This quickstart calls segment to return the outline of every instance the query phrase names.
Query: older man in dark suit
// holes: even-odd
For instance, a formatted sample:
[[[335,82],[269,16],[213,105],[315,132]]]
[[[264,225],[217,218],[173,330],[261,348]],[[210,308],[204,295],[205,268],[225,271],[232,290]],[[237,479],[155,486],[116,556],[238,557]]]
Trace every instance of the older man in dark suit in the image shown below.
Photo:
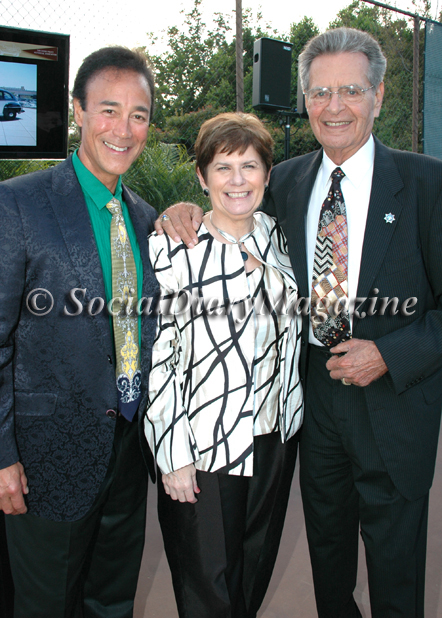
[[[84,61],[76,77],[73,92],[75,118],[82,131],[82,145],[69,159],[48,170],[10,180],[0,184],[0,259],[2,266],[0,329],[0,508],[4,511],[15,592],[15,618],[109,617],[130,618],[132,611],[144,541],[147,477],[138,428],[138,409],[145,406],[151,350],[156,324],[155,316],[141,315],[136,298],[156,296],[158,287],[148,258],[147,237],[153,228],[156,211],[121,183],[121,177],[145,147],[152,108],[154,88],[153,75],[144,57],[121,46],[97,50]],[[148,464],[152,455],[143,445]]]
[[[282,163],[274,168],[264,208],[277,217],[287,236],[290,256],[301,295],[311,299],[313,310],[305,315],[301,375],[305,376],[306,410],[300,445],[301,485],[318,611],[320,618],[349,618],[361,615],[353,597],[357,571],[359,529],[366,549],[372,617],[377,618],[421,618],[424,614],[424,587],[428,496],[434,472],[442,397],[442,162],[428,157],[389,149],[372,137],[373,119],[379,115],[383,98],[386,61],[378,44],[368,33],[342,27],[315,37],[307,44],[298,62],[311,126],[323,149]],[[179,221],[173,209],[168,214],[189,245],[194,242],[193,228],[185,221],[189,210],[181,207]],[[193,210],[195,228],[201,216]]]

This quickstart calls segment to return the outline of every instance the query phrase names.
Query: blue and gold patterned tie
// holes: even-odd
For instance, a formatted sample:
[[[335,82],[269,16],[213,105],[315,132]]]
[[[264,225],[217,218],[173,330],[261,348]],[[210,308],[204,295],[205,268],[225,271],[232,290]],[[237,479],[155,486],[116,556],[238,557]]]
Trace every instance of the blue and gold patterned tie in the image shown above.
[[[141,380],[138,329],[138,317],[134,308],[137,297],[137,276],[134,258],[119,200],[113,198],[106,206],[112,215],[110,236],[111,240],[112,274],[112,297],[119,300],[120,311],[114,311],[113,322],[116,358],[116,379],[119,401],[119,409],[122,415],[131,422],[137,410],[141,394]],[[113,307],[119,306],[115,301]]]

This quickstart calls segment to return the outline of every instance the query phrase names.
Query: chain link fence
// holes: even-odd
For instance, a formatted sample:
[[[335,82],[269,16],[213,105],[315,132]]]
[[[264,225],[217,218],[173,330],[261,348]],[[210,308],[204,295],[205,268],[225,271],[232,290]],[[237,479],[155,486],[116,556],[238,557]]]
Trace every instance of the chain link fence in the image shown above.
[[[175,26],[169,29],[163,41],[156,40],[154,35],[135,36],[130,30],[138,13],[127,16],[125,5],[111,12],[104,12],[101,5],[84,0],[61,5],[58,0],[0,0],[0,24],[7,26],[71,34],[71,66],[77,69],[82,59],[92,51],[107,44],[117,43],[144,49],[154,67],[158,83],[156,105],[148,147],[169,144],[174,148],[161,147],[156,154],[164,159],[162,165],[171,169],[177,159],[182,165],[186,154],[191,157],[193,145],[201,123],[218,112],[236,110],[236,66],[234,32],[235,26],[234,11],[230,15],[216,14],[213,25],[205,26],[201,11],[204,0],[189,0],[189,9],[176,15]],[[386,145],[406,150],[412,150],[413,50],[413,19],[379,6],[356,0],[340,12],[330,27],[345,25],[368,31],[378,39],[387,57],[386,91],[381,115],[375,122],[375,133]],[[284,121],[276,114],[268,114],[252,109],[253,41],[264,36],[289,41],[293,44],[291,101],[292,109],[296,110],[297,92],[297,57],[307,40],[320,31],[310,18],[290,25],[290,30],[284,33],[275,33],[268,24],[245,11],[243,17],[244,74],[244,109],[255,113],[264,120],[275,140],[275,163],[284,158]],[[316,149],[317,143],[306,120],[294,114],[291,121],[290,138],[290,157]],[[54,162],[0,160],[0,179],[46,167]],[[419,96],[417,130],[417,150],[422,152],[422,86],[425,28],[421,26],[419,36]],[[144,188],[144,198],[163,193],[160,186]],[[71,127],[71,150],[79,139]],[[137,179],[133,173],[127,176],[133,185]],[[144,169],[140,164],[135,172],[142,174]],[[290,11],[288,7],[286,23],[290,23]],[[152,203],[162,210],[157,198]]]
[[[76,71],[84,58],[90,53],[106,45],[120,44],[132,47],[145,44],[148,27],[148,3],[144,3],[136,11],[128,10],[128,4],[114,2],[110,11],[107,5],[87,0],[78,0],[74,2],[62,2],[58,0],[0,0],[0,25],[3,26],[70,35],[70,86],[72,86]],[[13,176],[30,172],[56,164],[56,161],[18,160],[10,160],[2,159],[0,163],[0,181]],[[73,147],[78,136],[70,129],[70,141]]]
[[[427,22],[426,27],[425,54],[424,97],[424,125],[423,130],[424,148],[424,152],[429,155],[442,159],[442,68],[441,62],[442,54],[442,24],[432,23]]]

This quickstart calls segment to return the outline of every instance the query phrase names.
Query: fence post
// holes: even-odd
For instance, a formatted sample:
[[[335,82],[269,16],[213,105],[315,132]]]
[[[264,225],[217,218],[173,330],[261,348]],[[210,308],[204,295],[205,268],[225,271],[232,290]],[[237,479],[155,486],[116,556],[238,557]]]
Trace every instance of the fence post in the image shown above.
[[[243,60],[243,42],[242,19],[242,0],[236,0],[236,107],[237,111],[242,112],[244,111],[244,83]]]
[[[413,90],[412,113],[412,152],[418,152],[418,130],[419,98],[419,45],[420,23],[420,19],[418,15],[414,15],[413,58]]]

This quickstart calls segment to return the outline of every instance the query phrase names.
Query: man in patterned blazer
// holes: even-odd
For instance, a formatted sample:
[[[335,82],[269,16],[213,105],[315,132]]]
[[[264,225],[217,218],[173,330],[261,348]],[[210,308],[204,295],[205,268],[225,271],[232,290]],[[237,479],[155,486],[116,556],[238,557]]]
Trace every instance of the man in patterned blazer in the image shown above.
[[[301,367],[306,389],[306,410],[300,445],[301,485],[318,611],[320,618],[353,618],[361,615],[352,595],[356,584],[359,530],[365,544],[372,616],[376,618],[423,618],[428,495],[434,473],[442,400],[442,163],[430,157],[389,149],[372,136],[373,123],[382,106],[386,62],[378,43],[364,32],[341,27],[312,38],[299,58],[299,66],[311,127],[322,146],[321,150],[286,161],[274,167],[264,207],[267,213],[276,215],[285,232],[300,295],[308,298],[323,295],[323,305],[304,317]],[[193,244],[201,213],[182,206],[167,213],[187,244]],[[336,312],[328,312],[326,299],[334,294],[337,302],[330,305]],[[193,228],[188,221],[189,212],[194,215]],[[348,300],[355,310],[347,312]]]
[[[153,228],[156,211],[121,183],[121,176],[142,152],[146,142],[153,103],[154,79],[144,57],[123,47],[110,47],[93,52],[81,65],[73,89],[74,114],[83,136],[79,149],[65,161],[45,171],[17,178],[0,184],[0,259],[2,266],[0,332],[0,508],[4,511],[15,592],[15,618],[105,617],[128,618],[133,615],[133,603],[144,542],[147,478],[138,429],[137,406],[145,408],[151,348],[156,326],[155,316],[138,316],[129,303],[122,309],[120,295],[154,297],[158,287],[149,260],[146,238]],[[117,333],[122,333],[126,348],[113,344]],[[120,272],[113,256],[118,253],[123,265]],[[112,282],[112,269],[125,283]],[[122,377],[133,395],[128,396],[121,384]],[[130,370],[124,363],[124,353],[130,360]],[[104,304],[114,302],[108,312]],[[152,458],[145,444],[145,456]]]

